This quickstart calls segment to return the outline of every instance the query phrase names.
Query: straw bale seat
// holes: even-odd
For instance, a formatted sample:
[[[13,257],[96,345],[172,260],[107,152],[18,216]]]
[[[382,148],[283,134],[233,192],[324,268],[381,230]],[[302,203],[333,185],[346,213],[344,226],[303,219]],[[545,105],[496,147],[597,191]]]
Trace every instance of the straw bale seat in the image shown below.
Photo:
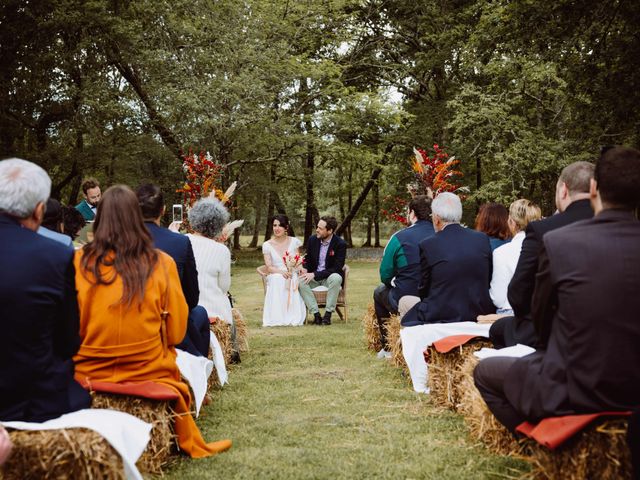
[[[226,365],[230,364],[233,352],[233,347],[231,335],[231,325],[222,320],[217,317],[212,317],[210,320],[211,329],[215,335],[221,347]]]
[[[249,351],[248,332],[248,328],[243,316],[239,309],[235,308],[232,308],[232,313],[234,324],[236,329],[236,333],[238,346],[240,353],[245,353]]]
[[[370,303],[362,319],[363,329],[368,349],[374,352],[379,352],[382,348],[381,337],[375,313],[374,303]]]
[[[632,478],[631,455],[626,441],[627,421],[626,417],[631,412],[604,412],[592,414],[563,416],[544,419],[535,426],[525,421],[516,430],[530,438],[527,442],[529,459],[534,465],[534,473],[538,478],[575,480],[582,479],[597,479],[608,480]]]
[[[400,319],[399,315],[391,315],[386,325],[387,339],[391,354],[391,363],[395,366],[401,368],[403,372],[409,379],[409,370],[403,355],[400,333],[401,327]]]
[[[116,383],[91,381],[93,382],[81,382],[85,388],[90,391],[92,398],[92,408],[100,408],[116,410],[131,414],[152,425],[151,436],[149,444],[136,464],[142,473],[162,474],[164,469],[174,461],[178,450],[173,421],[174,413],[171,405],[178,398],[178,394],[167,386],[149,381],[137,383],[131,382]]]
[[[432,401],[437,405],[457,411],[461,400],[460,381],[463,373],[461,369],[466,359],[476,351],[492,344],[486,338],[473,335],[453,335],[437,341],[425,351],[425,356],[428,363],[429,373],[428,380]]]
[[[341,320],[342,320],[346,323],[348,319],[347,288],[349,269],[348,265],[344,265],[343,270],[344,274],[342,287],[339,293],[336,305],[336,311]],[[315,287],[317,288],[312,290],[316,300],[318,307],[326,307],[326,301],[327,291],[322,287]],[[256,269],[261,278],[263,286],[263,290],[266,294],[266,279],[269,274],[266,265],[262,265]]]
[[[522,452],[522,447],[511,434],[495,417],[488,408],[480,393],[475,386],[473,378],[473,372],[480,359],[472,355],[467,355],[460,368],[460,375],[457,386],[459,399],[457,407],[457,411],[462,414],[473,440],[482,442],[489,450],[499,455],[516,455]]]
[[[91,430],[82,428],[28,431],[24,430],[10,430],[9,435],[13,444],[13,451],[8,461],[0,470],[0,478],[8,480],[41,479],[65,479],[70,478],[75,480],[104,479],[124,479],[123,464],[122,459],[112,446],[99,434]]]

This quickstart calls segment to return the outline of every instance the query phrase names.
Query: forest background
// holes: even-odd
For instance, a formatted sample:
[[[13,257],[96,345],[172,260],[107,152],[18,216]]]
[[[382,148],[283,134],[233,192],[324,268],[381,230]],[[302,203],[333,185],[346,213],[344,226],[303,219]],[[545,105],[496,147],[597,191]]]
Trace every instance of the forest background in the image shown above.
[[[603,144],[640,144],[640,3],[630,0],[539,1],[531,0],[314,0],[88,0],[2,1],[0,15],[0,158],[17,155],[42,165],[53,178],[53,196],[68,204],[79,201],[82,177],[95,176],[104,184],[153,182],[162,186],[169,204],[181,202],[182,157],[189,152],[208,152],[222,168],[221,189],[238,180],[232,217],[246,219],[243,232],[255,247],[270,234],[269,216],[278,211],[290,215],[297,236],[308,238],[320,213],[334,214],[341,223],[339,230],[350,244],[356,235],[373,247],[399,225],[384,216],[407,199],[414,145],[432,153],[435,143],[460,160],[461,182],[470,188],[465,205],[465,220],[471,224],[478,204],[487,201],[509,202],[522,196],[538,202],[546,215],[553,211],[553,192],[559,169],[574,160],[593,160]]]

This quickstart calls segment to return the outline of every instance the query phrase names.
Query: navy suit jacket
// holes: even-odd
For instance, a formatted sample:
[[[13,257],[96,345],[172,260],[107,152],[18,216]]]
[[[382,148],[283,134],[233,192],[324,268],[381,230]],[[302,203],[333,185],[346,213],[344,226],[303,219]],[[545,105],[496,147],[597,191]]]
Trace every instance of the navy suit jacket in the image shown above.
[[[446,323],[468,321],[475,321],[478,315],[496,312],[489,294],[489,289],[492,273],[492,254],[488,237],[483,233],[465,228],[458,224],[450,224],[433,236],[420,242],[421,270],[422,277],[419,292],[422,300],[411,309],[402,319],[401,323],[404,327],[432,323]]]
[[[344,278],[343,268],[345,263],[347,246],[345,240],[333,234],[329,247],[325,261],[325,270],[317,272],[321,243],[316,235],[312,235],[308,238],[306,255],[304,261],[304,266],[308,272],[315,272],[314,276],[315,280],[322,280],[327,278],[333,273],[338,273]]]
[[[197,306],[199,298],[198,273],[196,267],[194,255],[191,243],[188,237],[161,227],[152,222],[145,222],[146,226],[152,235],[155,247],[170,255],[176,263],[181,282],[182,289],[186,300],[190,310]]]
[[[547,347],[519,360],[508,370],[504,384],[504,391],[511,404],[528,419],[535,421],[543,417],[604,411],[632,410],[640,405],[640,323],[637,318],[640,307],[640,223],[630,211],[604,210],[592,218],[546,233],[532,305],[532,313],[539,335],[550,334]]]
[[[0,350],[0,420],[15,420],[41,422],[90,405],[90,396],[74,379],[74,366],[72,358],[80,346],[78,310],[73,262],[73,250],[22,226],[9,216],[0,214],[0,329],[2,333],[2,346]]]

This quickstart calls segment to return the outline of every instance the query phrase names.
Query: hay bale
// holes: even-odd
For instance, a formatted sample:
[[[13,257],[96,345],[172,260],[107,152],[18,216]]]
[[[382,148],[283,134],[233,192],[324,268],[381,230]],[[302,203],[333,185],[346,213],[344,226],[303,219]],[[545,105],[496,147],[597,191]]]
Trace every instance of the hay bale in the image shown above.
[[[374,352],[381,351],[382,347],[380,331],[375,313],[374,303],[370,303],[363,317],[362,321],[365,338],[368,349]]]
[[[132,415],[152,425],[151,436],[149,443],[137,463],[139,470],[144,473],[161,474],[166,467],[176,460],[177,446],[176,437],[174,433],[174,423],[173,419],[175,415],[168,401],[160,401],[131,396],[110,394],[97,392],[92,392],[92,408],[101,408],[121,411]]]
[[[230,363],[233,351],[233,348],[231,336],[231,327],[232,326],[221,320],[218,320],[211,324],[211,329],[214,333],[221,347],[226,365],[229,365]]]
[[[14,446],[10,458],[0,471],[0,478],[8,480],[41,479],[124,479],[122,459],[109,443],[101,436],[92,430],[81,428],[68,429],[29,431],[13,430],[8,433]]]
[[[473,379],[473,370],[480,360],[473,355],[468,355],[461,366],[456,395],[460,398],[456,408],[462,415],[474,441],[481,441],[491,451],[500,455],[518,455],[523,449],[511,434],[492,414],[475,386]]]
[[[491,342],[484,340],[471,340],[471,341],[452,350],[446,353],[440,353],[432,346],[429,347],[429,371],[428,380],[432,401],[437,405],[456,411],[461,397],[461,393],[459,385],[462,374],[461,368],[467,357],[472,356],[474,352],[486,346],[491,346]]]
[[[392,355],[391,360],[392,364],[402,369],[405,374],[409,375],[409,370],[402,353],[402,346],[400,334],[401,325],[400,322],[400,317],[397,315],[392,315],[390,318],[386,328],[387,336],[387,341]]]
[[[611,480],[632,479],[632,470],[630,452],[626,441],[627,419],[617,418],[596,422],[557,449],[552,451],[533,441],[527,441],[529,459],[534,465],[533,475],[537,478],[546,479],[579,480],[588,479]]]
[[[236,332],[238,348],[240,353],[244,353],[249,351],[248,334],[248,328],[243,316],[239,309],[233,307],[232,312],[233,320],[236,328]]]

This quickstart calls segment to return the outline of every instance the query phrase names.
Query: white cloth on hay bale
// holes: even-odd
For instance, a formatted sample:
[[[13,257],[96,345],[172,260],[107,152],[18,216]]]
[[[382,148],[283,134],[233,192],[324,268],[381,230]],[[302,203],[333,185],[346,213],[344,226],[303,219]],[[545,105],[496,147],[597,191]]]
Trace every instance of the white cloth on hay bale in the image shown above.
[[[219,342],[213,331],[210,331],[210,346],[212,351],[213,357],[213,362],[215,366],[217,375],[219,380],[220,386],[222,386],[228,382],[228,374],[226,368],[223,351]]]
[[[203,356],[196,356],[188,352],[176,348],[176,363],[182,376],[186,379],[194,393],[194,400],[196,412],[198,418],[200,409],[206,395],[208,386],[208,379],[213,370],[214,362]]]
[[[0,422],[4,427],[13,429],[30,431],[68,429],[73,428],[86,428],[94,431],[103,437],[118,453],[123,459],[125,477],[130,480],[139,480],[143,479],[136,466],[136,461],[140,458],[150,439],[150,433],[152,425],[124,412],[105,409],[85,409],[65,414],[57,418],[41,423],[37,423],[17,421]]]
[[[400,331],[403,355],[409,369],[414,390],[419,393],[429,393],[429,389],[427,385],[428,375],[428,367],[423,354],[427,347],[437,341],[449,336],[458,335],[474,335],[488,338],[489,334],[490,324],[479,324],[475,322],[455,322],[451,323],[437,323],[420,325],[402,328]]]
[[[475,357],[482,359],[494,357],[510,357],[521,358],[535,352],[535,349],[529,346],[521,344],[517,344],[513,346],[500,349],[495,349],[487,347],[484,347],[474,353]]]

